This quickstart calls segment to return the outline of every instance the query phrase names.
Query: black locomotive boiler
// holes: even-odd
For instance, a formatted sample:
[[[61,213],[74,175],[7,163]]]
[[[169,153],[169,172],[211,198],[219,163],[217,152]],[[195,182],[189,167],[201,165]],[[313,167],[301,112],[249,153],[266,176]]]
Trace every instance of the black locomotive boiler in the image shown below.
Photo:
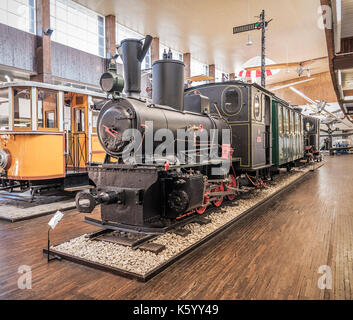
[[[228,143],[224,143],[223,132],[229,132],[229,126],[220,116],[210,114],[210,106],[205,97],[199,109],[192,112],[184,110],[184,66],[182,62],[170,59],[155,61],[152,68],[153,78],[153,97],[151,102],[139,97],[140,87],[140,64],[150,44],[150,37],[146,36],[145,42],[134,39],[124,39],[118,49],[124,64],[125,97],[118,93],[122,90],[123,79],[114,73],[114,65],[101,79],[101,87],[112,95],[112,99],[101,105],[97,125],[97,131],[99,140],[107,154],[105,163],[97,165],[91,164],[88,168],[89,176],[96,186],[94,190],[77,194],[76,203],[80,212],[91,212],[97,203],[101,204],[101,223],[108,224],[113,228],[143,232],[160,232],[169,227],[174,220],[194,212],[203,213],[209,204],[220,205],[225,195],[234,199],[236,183],[234,175],[230,175],[225,168],[229,168],[231,151]],[[153,140],[152,147],[147,136],[157,134],[160,129],[166,130],[175,137],[167,147],[172,153],[156,152],[163,141]],[[124,140],[124,134],[132,129],[140,136]],[[212,156],[200,162],[200,155],[206,149]],[[184,131],[187,137],[183,140],[178,137],[178,130]],[[207,133],[207,141],[200,140],[201,133]],[[128,147],[132,141],[136,144],[132,152]],[[213,173],[212,168],[218,168],[217,174]],[[217,136],[212,135],[211,131],[218,132]]]

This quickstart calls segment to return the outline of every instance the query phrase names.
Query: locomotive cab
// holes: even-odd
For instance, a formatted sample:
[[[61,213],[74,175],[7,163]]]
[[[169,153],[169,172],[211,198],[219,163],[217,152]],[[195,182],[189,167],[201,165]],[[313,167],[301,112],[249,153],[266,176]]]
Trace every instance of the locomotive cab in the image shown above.
[[[228,82],[217,83],[202,85],[187,89],[185,93],[186,110],[205,110],[205,98],[209,101],[211,114],[220,116],[228,123],[231,129],[231,146],[234,151],[232,159],[241,171],[266,171],[272,164],[272,153],[271,108],[272,94],[256,84],[249,84],[238,81],[230,81]]]

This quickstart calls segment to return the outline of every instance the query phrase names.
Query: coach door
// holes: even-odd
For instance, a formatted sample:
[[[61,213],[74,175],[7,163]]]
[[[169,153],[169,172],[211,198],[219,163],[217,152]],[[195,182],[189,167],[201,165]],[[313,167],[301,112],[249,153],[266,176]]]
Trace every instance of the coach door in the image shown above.
[[[271,124],[271,99],[268,95],[263,95],[264,103],[263,102],[264,108],[265,133],[264,144],[266,156],[266,165],[268,165],[272,163],[272,145]]]

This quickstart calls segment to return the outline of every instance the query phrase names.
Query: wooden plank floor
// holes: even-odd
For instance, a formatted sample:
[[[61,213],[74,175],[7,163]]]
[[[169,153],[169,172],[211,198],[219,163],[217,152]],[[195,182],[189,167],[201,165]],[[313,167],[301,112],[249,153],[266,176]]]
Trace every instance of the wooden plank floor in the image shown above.
[[[328,158],[327,164],[307,178],[296,188],[272,203],[269,207],[260,210],[241,220],[234,226],[173,265],[147,283],[141,283],[65,261],[47,264],[41,250],[46,246],[48,216],[12,224],[0,222],[0,299],[353,299],[353,155]],[[53,242],[57,243],[97,229],[82,222],[83,216],[75,211],[65,213],[65,218],[53,233]],[[33,282],[31,290],[19,290],[17,284],[19,276],[18,269],[22,265],[31,266]],[[332,290],[318,288],[319,275],[318,270],[321,265],[328,265],[332,271]]]

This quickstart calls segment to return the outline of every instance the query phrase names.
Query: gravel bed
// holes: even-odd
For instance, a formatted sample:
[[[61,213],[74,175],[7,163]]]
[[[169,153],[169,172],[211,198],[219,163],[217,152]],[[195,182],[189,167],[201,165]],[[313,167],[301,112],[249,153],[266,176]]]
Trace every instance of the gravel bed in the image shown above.
[[[232,220],[261,201],[283,188],[304,174],[312,168],[308,167],[303,169],[294,169],[288,174],[282,174],[276,177],[275,181],[269,184],[266,188],[254,190],[250,199],[241,199],[237,201],[238,206],[224,204],[222,208],[206,216],[211,219],[211,223],[205,225],[201,225],[194,223],[189,224],[184,227],[192,232],[184,237],[171,232],[162,235],[150,241],[156,243],[165,245],[165,250],[157,254],[112,243],[103,241],[96,241],[88,239],[83,235],[51,248],[57,251],[94,262],[96,262],[144,276],[157,267],[166,262],[189,247]]]

